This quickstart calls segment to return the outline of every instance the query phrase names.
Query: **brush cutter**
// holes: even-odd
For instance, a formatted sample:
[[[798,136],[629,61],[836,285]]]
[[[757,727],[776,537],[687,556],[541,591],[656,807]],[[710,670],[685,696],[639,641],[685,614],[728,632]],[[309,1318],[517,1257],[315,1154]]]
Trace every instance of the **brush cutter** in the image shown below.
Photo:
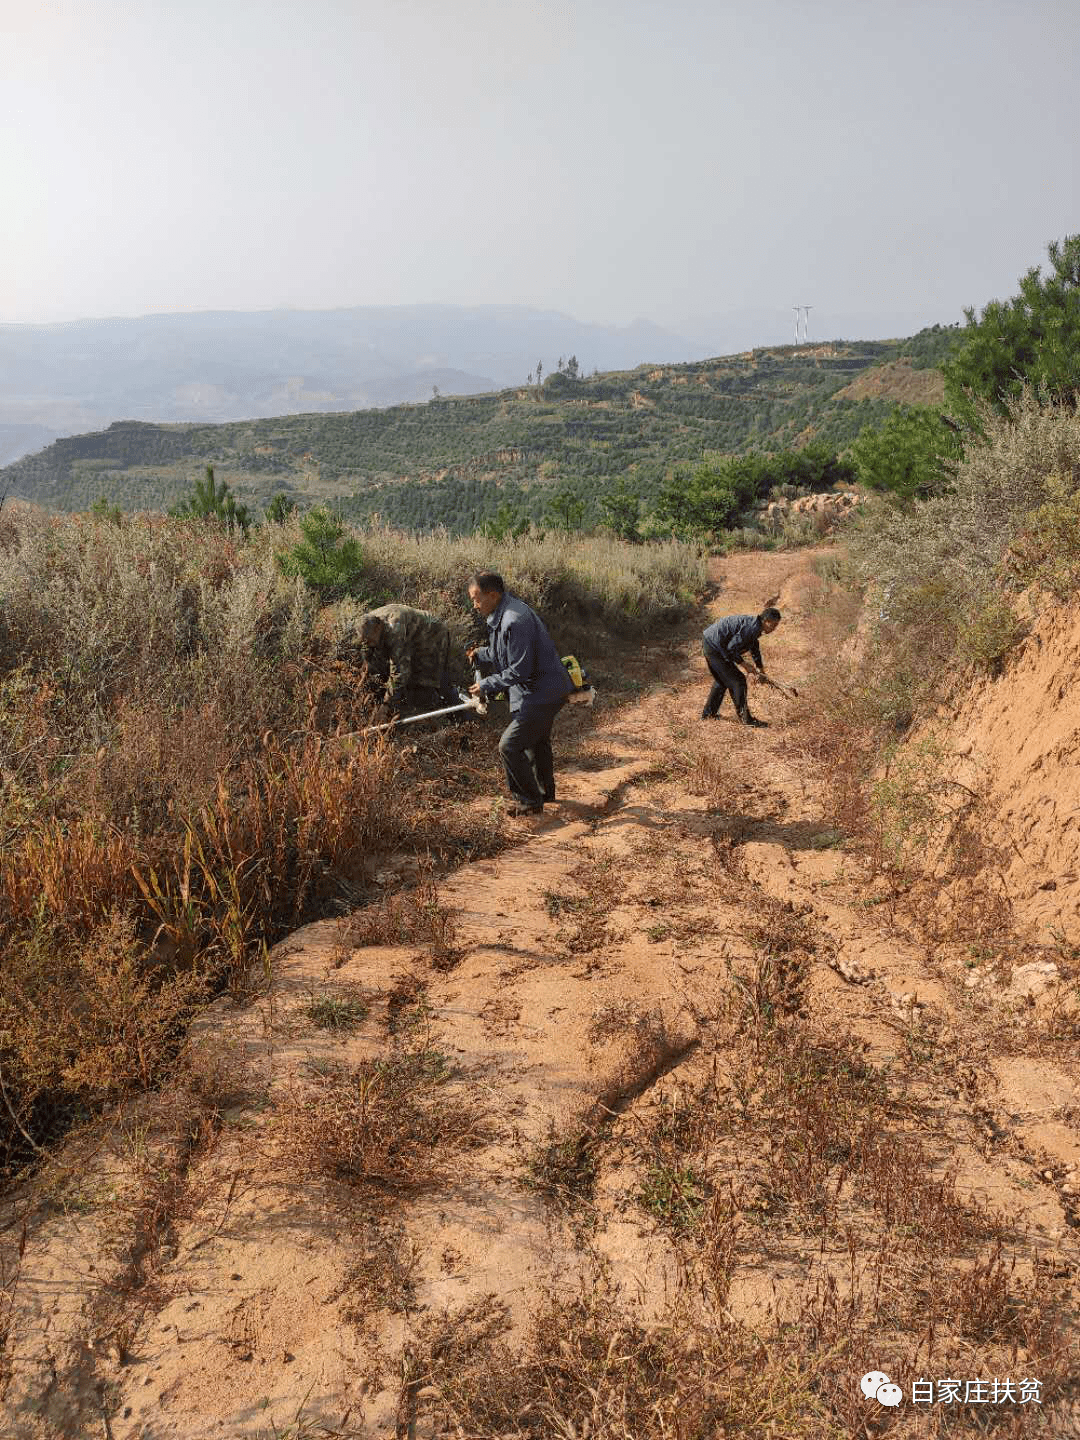
[[[472,711],[482,715],[487,713],[487,703],[479,696],[467,696],[464,692],[458,691],[462,698],[459,704],[438,709],[433,711],[406,717],[375,725],[353,733],[357,735],[363,735],[397,728],[401,726],[468,711]]]
[[[402,726],[471,710],[480,715],[486,715],[488,707],[487,700],[480,696],[471,696],[459,690],[460,703],[429,712],[378,724],[340,738],[347,738],[394,729]],[[574,656],[566,656],[563,661],[575,688],[567,698],[571,701],[590,705],[595,701],[596,692],[584,668]],[[480,669],[475,669],[474,677],[477,684],[482,678]],[[497,694],[496,699],[506,698]]]
[[[485,698],[481,696],[472,696],[459,689],[460,703],[420,714],[403,718],[396,718],[388,722],[368,727],[352,734],[363,735],[397,728],[401,726],[468,711],[483,715],[487,713],[488,706]],[[482,677],[478,668],[474,673],[475,682],[479,683]]]

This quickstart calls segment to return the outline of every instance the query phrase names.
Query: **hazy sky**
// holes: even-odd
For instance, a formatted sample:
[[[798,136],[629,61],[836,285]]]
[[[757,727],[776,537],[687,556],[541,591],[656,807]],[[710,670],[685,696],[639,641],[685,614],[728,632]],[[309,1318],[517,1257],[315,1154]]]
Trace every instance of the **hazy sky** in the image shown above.
[[[677,327],[704,313],[812,302],[814,331],[828,331],[828,313],[899,312],[926,319],[958,319],[962,305],[1014,293],[1019,273],[1043,259],[1047,240],[1080,230],[1080,150],[1076,110],[1080,2],[1068,0],[452,0],[0,0],[0,321],[32,322],[195,309],[316,308],[378,303],[517,303],[565,310],[584,320],[621,324],[640,316]]]

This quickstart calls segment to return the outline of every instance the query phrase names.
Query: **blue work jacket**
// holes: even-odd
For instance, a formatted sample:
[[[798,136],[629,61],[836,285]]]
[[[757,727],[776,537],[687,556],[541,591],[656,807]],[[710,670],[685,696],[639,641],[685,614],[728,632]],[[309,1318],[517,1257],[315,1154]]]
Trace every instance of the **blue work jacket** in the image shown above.
[[[759,669],[764,669],[758,642],[763,632],[761,615],[737,614],[718,619],[703,632],[703,641],[705,646],[719,652],[726,659],[734,661],[748,650]]]
[[[504,690],[508,692],[511,713],[529,704],[552,704],[565,698],[573,689],[573,683],[542,620],[524,601],[507,591],[495,610],[486,619],[490,642],[476,651],[476,659],[495,668],[481,683],[481,693],[490,696]]]

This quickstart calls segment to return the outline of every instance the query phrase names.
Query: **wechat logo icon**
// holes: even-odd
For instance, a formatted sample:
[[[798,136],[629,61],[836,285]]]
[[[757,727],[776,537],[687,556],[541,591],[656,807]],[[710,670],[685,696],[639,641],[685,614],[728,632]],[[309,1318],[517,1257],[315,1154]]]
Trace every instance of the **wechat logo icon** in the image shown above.
[[[898,1406],[902,1397],[902,1391],[900,1387],[892,1383],[889,1376],[882,1371],[869,1371],[861,1377],[860,1386],[864,1395],[868,1398],[876,1398],[881,1405],[892,1407]]]

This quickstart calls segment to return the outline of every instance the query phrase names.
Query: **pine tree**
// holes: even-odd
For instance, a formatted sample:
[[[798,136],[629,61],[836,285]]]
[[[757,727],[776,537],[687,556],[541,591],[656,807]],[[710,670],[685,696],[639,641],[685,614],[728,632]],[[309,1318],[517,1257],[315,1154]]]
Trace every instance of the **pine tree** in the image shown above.
[[[303,539],[286,552],[278,555],[278,564],[284,574],[291,577],[298,575],[319,594],[321,600],[326,603],[357,591],[363,575],[362,550],[357,540],[346,533],[346,527],[340,518],[322,507],[308,512],[301,521]]]
[[[1071,399],[1080,388],[1080,233],[1048,245],[1049,273],[1043,276],[1039,267],[1032,267],[1020,281],[1020,294],[1007,301],[991,301],[976,320],[974,308],[965,310],[966,328],[960,332],[958,347],[942,366],[946,381],[946,398],[955,413],[968,416],[972,408],[969,395],[984,398],[1004,412],[1006,400],[1028,383],[1057,399]]]
[[[274,496],[267,506],[265,514],[265,522],[274,524],[283,525],[297,509],[297,502],[291,497],[283,493],[279,493]]]
[[[250,524],[250,514],[247,506],[236,502],[226,482],[216,484],[213,464],[207,464],[205,471],[205,478],[195,482],[191,495],[169,512],[173,517],[191,519],[215,519],[231,532],[236,529],[246,532]]]

